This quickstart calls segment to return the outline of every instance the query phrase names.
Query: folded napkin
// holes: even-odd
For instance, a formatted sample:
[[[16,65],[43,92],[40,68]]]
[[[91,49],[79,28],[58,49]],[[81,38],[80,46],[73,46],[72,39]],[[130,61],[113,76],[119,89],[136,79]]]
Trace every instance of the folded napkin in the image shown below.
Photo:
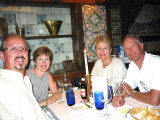
[[[93,93],[96,91],[103,91],[104,95],[104,98],[107,98],[108,94],[108,90],[107,81],[107,77],[96,76],[92,78],[92,85]]]

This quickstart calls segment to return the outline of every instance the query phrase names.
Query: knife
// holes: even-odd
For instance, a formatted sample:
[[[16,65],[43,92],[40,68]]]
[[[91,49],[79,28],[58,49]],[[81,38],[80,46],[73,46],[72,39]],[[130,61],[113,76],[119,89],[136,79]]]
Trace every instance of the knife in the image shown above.
[[[81,102],[87,106],[87,107],[92,108],[92,106],[88,105],[86,102],[82,101]]]

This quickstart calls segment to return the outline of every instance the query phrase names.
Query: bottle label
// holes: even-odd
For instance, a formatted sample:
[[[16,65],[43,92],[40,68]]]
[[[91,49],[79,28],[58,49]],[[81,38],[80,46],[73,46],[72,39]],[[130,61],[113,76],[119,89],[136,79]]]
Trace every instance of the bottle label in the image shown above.
[[[81,95],[82,97],[86,97],[85,89],[81,89]]]

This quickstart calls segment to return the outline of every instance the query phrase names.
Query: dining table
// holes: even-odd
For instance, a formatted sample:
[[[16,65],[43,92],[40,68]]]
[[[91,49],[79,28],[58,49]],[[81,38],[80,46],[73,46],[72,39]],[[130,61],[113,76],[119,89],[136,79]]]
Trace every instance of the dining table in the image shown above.
[[[104,114],[106,111],[106,109],[105,108],[101,110],[97,110],[93,101],[88,105],[92,106],[85,109],[75,109],[74,107],[79,104],[82,103],[83,100],[80,95],[80,90],[79,89],[75,90],[74,89],[75,101],[75,105],[71,106],[68,106],[66,99],[66,96],[64,92],[61,99],[65,102],[61,104],[60,105],[59,100],[54,103],[50,105],[49,106],[49,107],[53,112],[59,120],[104,120],[108,119],[104,116]],[[108,112],[111,116],[108,120],[134,120],[134,118],[128,112],[129,110],[133,108],[144,107],[155,107],[159,109],[160,107],[158,106],[154,106],[144,103],[141,102],[136,100],[136,99],[129,97],[127,97],[126,96],[124,105],[120,107],[113,107],[111,103],[110,102],[107,106]]]

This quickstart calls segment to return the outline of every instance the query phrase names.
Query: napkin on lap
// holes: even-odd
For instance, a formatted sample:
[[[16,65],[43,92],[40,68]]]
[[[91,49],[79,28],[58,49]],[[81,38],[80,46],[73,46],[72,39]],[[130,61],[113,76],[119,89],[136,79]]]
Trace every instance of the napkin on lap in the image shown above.
[[[107,82],[107,77],[96,76],[92,78],[92,85],[93,93],[96,91],[103,91],[104,95],[104,98],[107,98],[108,94],[107,96],[108,92],[108,91],[107,87],[108,89]]]

